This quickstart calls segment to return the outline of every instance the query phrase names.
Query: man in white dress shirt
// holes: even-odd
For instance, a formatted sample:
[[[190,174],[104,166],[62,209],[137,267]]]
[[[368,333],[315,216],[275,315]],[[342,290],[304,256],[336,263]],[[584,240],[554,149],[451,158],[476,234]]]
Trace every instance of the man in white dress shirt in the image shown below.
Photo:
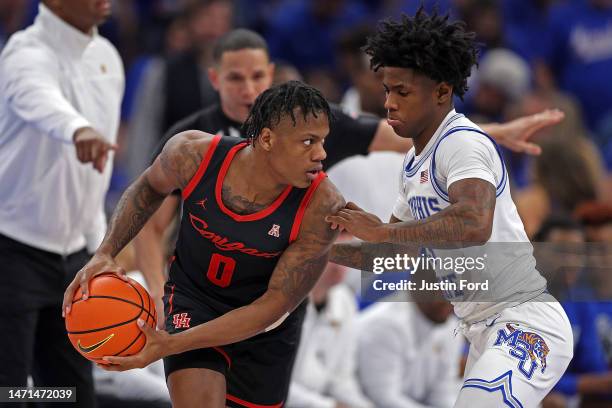
[[[39,13],[33,25],[11,37],[0,56],[0,198],[0,331],[3,335],[0,341],[0,385],[5,386],[24,386],[30,373],[36,386],[77,386],[76,396],[80,406],[93,406],[94,395],[90,364],[73,349],[66,336],[61,307],[64,289],[88,259],[87,250],[94,251],[105,234],[106,222],[103,207],[112,169],[112,151],[115,147],[124,82],[123,64],[115,48],[105,39],[99,36],[96,28],[110,13],[110,1],[90,0],[42,0]]]
[[[369,408],[373,406],[365,397],[359,387],[356,376],[355,367],[357,336],[356,330],[357,308],[355,296],[347,286],[341,283],[347,271],[345,267],[330,263],[311,292],[302,331],[286,405],[289,408]]]
[[[358,320],[358,349],[357,356],[359,381],[368,398],[379,408],[451,408],[457,397],[460,385],[460,363],[463,346],[463,336],[454,336],[454,330],[457,325],[457,320],[452,314],[452,306],[447,301],[430,299],[419,302],[409,301],[405,299],[394,299],[395,301],[381,302],[367,308]]]

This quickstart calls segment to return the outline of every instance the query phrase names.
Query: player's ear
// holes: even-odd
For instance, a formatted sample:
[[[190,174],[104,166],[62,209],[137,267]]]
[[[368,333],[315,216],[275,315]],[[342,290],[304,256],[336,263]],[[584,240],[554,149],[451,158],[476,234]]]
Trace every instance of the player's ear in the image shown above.
[[[217,91],[219,91],[219,75],[217,69],[213,66],[208,68],[208,77],[211,84],[213,88]]]
[[[266,127],[262,129],[258,138],[258,143],[264,150],[269,151],[271,150],[274,143],[274,138],[272,130]]]
[[[450,100],[452,101],[452,93],[453,89],[452,85],[449,84],[445,82],[441,82],[436,86],[436,90],[435,93],[438,104],[442,105],[446,103]]]

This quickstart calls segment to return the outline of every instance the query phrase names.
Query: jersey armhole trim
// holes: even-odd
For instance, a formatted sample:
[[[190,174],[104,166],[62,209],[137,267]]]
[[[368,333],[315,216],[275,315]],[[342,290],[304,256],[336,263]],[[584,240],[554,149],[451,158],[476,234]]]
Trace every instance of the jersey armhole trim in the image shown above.
[[[221,135],[216,135],[213,139],[207,151],[196,172],[185,188],[182,192],[182,199],[185,200],[189,197],[203,176],[221,139]]]
[[[327,176],[322,170],[318,177],[312,182],[303,198],[297,211],[294,220],[289,239],[289,245],[296,240],[300,230],[301,224],[307,208],[316,190],[320,184]]]
[[[503,156],[501,151],[498,145],[494,139],[486,133],[474,128],[464,127],[458,127],[452,129],[443,136],[436,142],[436,146],[433,150],[432,158],[430,164],[430,175],[431,183],[436,193],[445,201],[450,203],[450,199],[447,192],[439,185],[435,175],[436,168],[435,159],[437,150],[440,144],[445,138],[458,131],[471,131],[482,135],[490,140],[495,148],[501,162],[502,170],[502,177],[499,183],[496,187],[496,197],[500,196],[504,190],[507,183],[507,173]]]

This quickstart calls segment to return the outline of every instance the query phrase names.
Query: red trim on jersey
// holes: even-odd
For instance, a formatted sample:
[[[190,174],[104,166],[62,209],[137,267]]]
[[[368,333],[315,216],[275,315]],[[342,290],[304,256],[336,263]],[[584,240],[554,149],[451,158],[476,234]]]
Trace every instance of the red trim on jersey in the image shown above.
[[[280,408],[284,405],[283,404],[284,401],[274,405],[261,405],[248,402],[230,394],[226,394],[226,399],[233,402],[248,408]]]
[[[222,191],[223,181],[230,166],[232,159],[239,150],[247,146],[247,142],[243,142],[235,146],[229,151],[220,168],[216,184],[215,195],[217,203],[222,212],[229,216],[236,221],[240,222],[249,221],[254,221],[262,219],[273,213],[282,203],[289,194],[291,192],[292,186],[287,186],[274,202],[264,209],[251,214],[245,215],[236,214],[225,206],[222,200]]]
[[[212,347],[215,351],[219,352],[226,360],[228,365],[228,368],[231,368],[231,360],[229,356],[224,350],[219,347]]]
[[[316,179],[312,182],[303,198],[297,211],[294,220],[289,239],[289,243],[295,241],[298,235],[303,218],[306,210],[311,199],[319,185],[327,176],[322,170]]]
[[[169,315],[172,313],[173,309],[173,301],[175,285],[172,285],[171,294],[168,301],[169,305],[169,309],[168,314]]]
[[[218,144],[221,139],[221,135],[216,135],[212,140],[207,152],[200,164],[196,172],[182,192],[182,199],[185,200],[188,198],[199,182],[203,176],[209,163]]]

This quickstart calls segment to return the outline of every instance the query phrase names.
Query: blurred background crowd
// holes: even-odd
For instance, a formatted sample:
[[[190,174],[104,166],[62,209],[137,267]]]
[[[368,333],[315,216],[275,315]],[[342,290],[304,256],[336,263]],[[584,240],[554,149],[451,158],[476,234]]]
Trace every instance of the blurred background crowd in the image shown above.
[[[532,140],[542,146],[542,155],[530,156],[506,151],[505,159],[511,175],[514,197],[529,236],[536,241],[575,244],[588,243],[592,256],[563,271],[570,296],[563,302],[573,324],[576,348],[575,357],[568,373],[545,403],[549,407],[590,406],[612,407],[612,256],[608,245],[612,244],[612,0],[425,0],[426,10],[438,9],[466,22],[481,44],[479,68],[471,74],[469,93],[455,107],[478,123],[503,122],[549,108],[560,108],[566,115],[560,124],[540,131]],[[319,88],[329,101],[339,103],[349,114],[367,113],[385,118],[384,93],[379,74],[372,72],[360,48],[380,18],[415,12],[421,2],[410,0],[115,0],[112,17],[98,30],[119,49],[125,67],[126,83],[114,170],[106,205],[110,214],[123,190],[143,170],[157,143],[174,123],[219,100],[206,72],[213,62],[214,42],[233,28],[245,27],[262,34],[268,43],[272,60],[276,64],[275,83],[298,78]],[[313,293],[314,305],[305,324],[302,347],[297,360],[289,406],[300,407],[447,407],[459,374],[463,346],[453,340],[454,320],[446,304],[393,303],[374,305],[359,313],[346,271],[331,265]],[[338,164],[328,173],[345,195],[386,220],[395,194],[394,175],[403,160],[391,152]],[[0,0],[0,50],[13,33],[31,24],[38,11],[38,0]],[[598,271],[597,293],[580,291],[580,274],[589,268]],[[162,402],[167,396],[152,390],[163,386],[144,376],[140,381],[143,400],[153,396]],[[120,395],[118,384],[127,382],[101,376],[98,384],[104,393]],[[364,169],[389,175],[389,186],[370,180]],[[370,329],[358,334],[364,324]]]

